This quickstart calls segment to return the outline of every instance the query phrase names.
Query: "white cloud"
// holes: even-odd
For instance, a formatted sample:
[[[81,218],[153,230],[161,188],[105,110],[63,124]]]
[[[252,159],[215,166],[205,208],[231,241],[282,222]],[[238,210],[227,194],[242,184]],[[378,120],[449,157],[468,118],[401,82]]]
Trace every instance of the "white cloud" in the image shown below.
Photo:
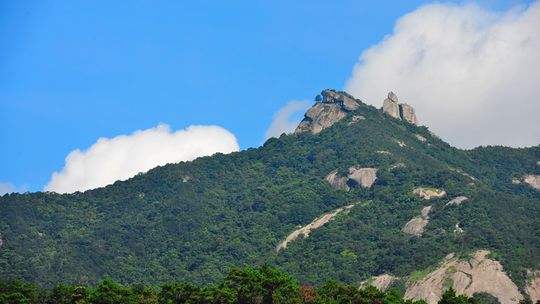
[[[18,187],[8,182],[0,182],[0,196],[8,193],[12,193],[17,192],[21,193],[27,191],[27,187],[25,186]]]
[[[270,125],[265,134],[265,139],[272,137],[279,137],[283,133],[292,133],[302,118],[297,114],[302,114],[311,106],[307,101],[294,100],[289,102],[281,108],[274,114],[273,119]]]
[[[144,130],[140,130],[128,135],[122,135],[111,138],[101,138],[89,148],[83,151],[78,149],[70,152],[65,161],[65,165],[60,172],[54,172],[49,183],[45,186],[44,190],[62,193],[68,193],[96,188],[111,184],[115,181],[128,179],[140,172],[145,172],[156,166],[183,161],[190,161],[198,157],[210,155],[218,152],[227,153],[239,150],[239,146],[234,135],[225,129],[218,126],[191,126],[183,130],[171,131],[169,125],[161,124],[156,127]]]
[[[503,13],[496,13],[474,5],[434,4],[423,6],[399,19],[395,25],[394,32],[376,45],[363,52],[346,85],[347,91],[373,105],[380,106],[388,90],[394,90],[402,100],[414,106],[421,122],[451,143],[461,147],[471,147],[490,144],[501,144],[514,146],[537,145],[540,139],[540,101],[539,97],[540,67],[540,1],[527,6],[516,7]]]

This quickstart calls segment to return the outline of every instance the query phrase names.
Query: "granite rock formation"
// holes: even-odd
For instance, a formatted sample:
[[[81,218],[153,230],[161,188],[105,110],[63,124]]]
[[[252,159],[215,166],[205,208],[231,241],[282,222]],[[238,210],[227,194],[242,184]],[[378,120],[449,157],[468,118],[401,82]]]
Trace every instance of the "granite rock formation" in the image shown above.
[[[297,134],[306,132],[310,132],[314,134],[318,134],[323,130],[333,125],[347,116],[348,113],[355,110],[359,107],[361,102],[345,92],[340,92],[332,90],[325,90],[321,92],[322,98],[312,107],[305,113],[305,116],[296,129],[294,133]]]
[[[404,120],[412,124],[418,125],[418,120],[416,116],[415,111],[413,107],[405,103],[398,103],[398,98],[396,94],[392,92],[389,92],[387,98],[383,102],[383,109],[382,107],[383,112],[394,118]]]

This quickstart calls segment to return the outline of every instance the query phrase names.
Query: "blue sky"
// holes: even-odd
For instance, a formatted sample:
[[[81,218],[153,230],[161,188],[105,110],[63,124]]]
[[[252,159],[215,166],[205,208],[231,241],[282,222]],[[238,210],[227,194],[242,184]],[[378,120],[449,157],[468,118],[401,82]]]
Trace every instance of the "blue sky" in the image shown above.
[[[343,88],[363,50],[390,34],[396,20],[426,1],[374,1],[368,4],[363,1],[131,1],[129,6],[120,1],[0,1],[0,180],[31,190],[41,190],[50,178],[52,172],[62,168],[66,155],[73,149],[90,147],[99,137],[110,137],[156,126],[160,122],[169,124],[172,129],[181,129],[193,124],[218,125],[235,134],[242,149],[260,145],[274,113],[292,99],[311,99],[324,88]],[[522,1],[488,1],[479,4],[498,10],[503,10]]]

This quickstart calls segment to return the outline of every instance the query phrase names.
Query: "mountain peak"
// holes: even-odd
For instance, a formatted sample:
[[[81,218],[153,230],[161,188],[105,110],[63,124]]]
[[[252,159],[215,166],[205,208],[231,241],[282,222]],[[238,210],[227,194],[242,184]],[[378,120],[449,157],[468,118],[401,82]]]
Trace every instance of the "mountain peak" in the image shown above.
[[[305,116],[296,129],[294,133],[297,134],[305,132],[310,132],[314,134],[318,134],[323,130],[331,126],[342,119],[347,116],[348,113],[357,109],[362,102],[345,92],[328,89],[327,90],[323,90],[319,96],[317,96],[315,105],[308,110],[305,114]]]
[[[294,133],[297,134],[306,132],[310,132],[314,134],[318,134],[323,130],[330,127],[348,115],[348,113],[355,111],[362,103],[362,101],[345,92],[331,89],[325,89],[315,99],[316,103],[305,113],[305,116],[296,129]],[[418,121],[413,107],[405,103],[398,103],[398,97],[394,92],[390,91],[383,103],[382,111],[392,117],[417,125]]]

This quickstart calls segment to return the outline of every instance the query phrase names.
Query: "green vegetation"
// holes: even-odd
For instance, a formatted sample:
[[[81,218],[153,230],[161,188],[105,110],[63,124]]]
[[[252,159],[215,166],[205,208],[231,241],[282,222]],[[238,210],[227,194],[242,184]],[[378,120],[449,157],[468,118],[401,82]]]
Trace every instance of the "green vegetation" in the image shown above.
[[[0,281],[0,304],[44,304],[48,303],[61,304],[75,303],[80,304],[170,304],[176,303],[197,304],[208,304],[212,303],[221,304],[233,303],[244,304],[277,304],[281,303],[300,304],[336,304],[340,303],[357,304],[425,304],[424,301],[405,300],[397,291],[382,292],[371,286],[360,290],[357,286],[344,284],[336,281],[330,281],[320,286],[302,285],[295,279],[289,275],[271,267],[264,266],[259,268],[252,268],[234,269],[223,280],[217,284],[201,286],[189,283],[169,283],[157,286],[143,285],[123,285],[110,279],[105,279],[94,286],[61,284],[49,289],[43,289],[35,285],[18,281],[4,282]],[[443,296],[439,304],[476,304],[475,300],[462,296],[456,296],[453,291],[449,290]]]
[[[374,275],[389,273],[402,277],[437,264],[450,252],[458,254],[484,248],[494,251],[518,285],[523,286],[526,278],[525,269],[540,269],[540,193],[524,184],[511,184],[511,177],[539,173],[540,147],[518,149],[487,147],[467,151],[454,148],[430,134],[427,128],[414,126],[391,118],[372,107],[364,105],[351,115],[361,115],[366,118],[349,126],[350,116],[319,134],[286,135],[270,139],[261,147],[227,155],[219,154],[189,162],[166,165],[106,187],[85,192],[63,195],[52,193],[11,194],[0,197],[0,279],[23,279],[47,287],[59,284],[96,284],[107,277],[122,284],[164,284],[168,282],[183,281],[197,284],[222,281],[235,266],[275,265],[307,283],[320,285],[331,278],[353,285]],[[352,165],[378,168],[376,183],[370,189],[354,188],[349,192],[332,189],[323,179],[327,174],[336,169],[345,172]],[[275,246],[299,225],[306,225],[322,214],[355,202],[363,202],[312,233],[289,244],[286,250],[276,253]],[[428,224],[421,238],[403,234],[400,229],[426,205],[433,205]],[[417,185],[442,189],[449,193],[446,197],[425,201],[411,193]],[[470,199],[458,206],[445,206],[448,199],[463,194]],[[451,232],[458,221],[465,232],[458,235]],[[426,143],[417,140],[414,134],[420,134],[427,139]],[[406,167],[393,167],[402,162]],[[401,148],[398,139],[407,145]],[[392,154],[376,153],[383,150]]]

